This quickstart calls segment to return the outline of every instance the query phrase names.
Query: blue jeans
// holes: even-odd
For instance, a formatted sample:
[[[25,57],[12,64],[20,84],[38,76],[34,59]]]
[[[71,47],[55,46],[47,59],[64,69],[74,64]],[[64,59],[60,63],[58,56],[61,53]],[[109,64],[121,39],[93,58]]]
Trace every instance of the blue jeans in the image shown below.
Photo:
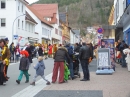
[[[81,64],[84,76],[84,80],[85,79],[89,80],[90,78],[90,76],[88,66],[88,60],[81,60]]]
[[[72,79],[74,76],[73,66],[73,62],[71,58],[70,60],[69,68],[70,70],[70,75]]]
[[[126,67],[126,59],[125,61],[126,56],[123,52],[122,54],[121,63],[122,63],[122,67]]]
[[[18,63],[19,60],[19,55],[16,55],[16,58],[15,58]]]

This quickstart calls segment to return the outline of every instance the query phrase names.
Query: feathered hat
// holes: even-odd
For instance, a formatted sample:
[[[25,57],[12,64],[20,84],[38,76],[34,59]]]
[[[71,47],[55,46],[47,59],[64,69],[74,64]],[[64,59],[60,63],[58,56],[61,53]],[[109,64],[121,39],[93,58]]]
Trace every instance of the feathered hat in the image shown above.
[[[25,50],[23,51],[21,51],[20,54],[23,55],[24,54],[27,58],[29,56],[28,52]]]

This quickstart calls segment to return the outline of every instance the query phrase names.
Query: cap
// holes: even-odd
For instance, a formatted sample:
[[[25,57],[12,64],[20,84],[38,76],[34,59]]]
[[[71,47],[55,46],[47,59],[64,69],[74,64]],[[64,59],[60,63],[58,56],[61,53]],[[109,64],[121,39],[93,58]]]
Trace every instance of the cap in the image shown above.
[[[9,41],[8,38],[3,39],[6,41]]]

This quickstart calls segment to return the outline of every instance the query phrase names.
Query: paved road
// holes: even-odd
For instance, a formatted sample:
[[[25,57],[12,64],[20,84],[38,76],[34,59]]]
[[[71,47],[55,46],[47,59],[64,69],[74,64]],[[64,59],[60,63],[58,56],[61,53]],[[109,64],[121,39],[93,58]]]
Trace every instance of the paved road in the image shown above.
[[[16,95],[20,95],[21,92],[23,95],[23,91],[25,91],[29,89],[30,91],[27,91],[30,92],[32,90],[30,89],[38,91],[37,93],[35,92],[36,94],[43,89],[43,87],[47,87],[45,85],[45,81],[41,80],[40,76],[37,80],[38,81],[38,85],[34,86],[36,87],[31,87],[28,82],[27,84],[23,83],[25,82],[25,76],[23,76],[23,78],[20,85],[19,86],[16,82],[17,77],[18,79],[19,73],[19,69],[18,71],[19,65],[19,63],[15,63],[17,64],[11,64],[9,67],[8,76],[10,77],[9,81],[8,81],[6,86],[0,86],[0,97],[12,97],[10,96],[16,97],[20,97]],[[51,75],[48,74],[51,74],[52,73],[53,65],[53,59],[46,59],[48,60],[44,60],[46,66],[45,75],[45,76],[48,75],[48,77],[47,77],[51,82]],[[32,81],[33,77],[34,74],[35,76],[35,70],[33,69],[33,65],[37,63],[37,59],[34,59],[32,66],[30,68],[29,73],[31,74],[30,78],[30,82]],[[90,69],[91,72],[95,72],[96,70],[96,64],[95,62],[97,61],[94,61],[89,65]],[[80,71],[82,71],[81,67],[80,66]],[[24,94],[23,96],[19,96],[21,97],[25,97]],[[41,90],[37,90],[40,89],[41,89]],[[27,94],[27,92],[25,93]],[[34,93],[33,95],[35,95]],[[32,97],[31,95],[30,97]]]
[[[10,77],[9,81],[8,81],[6,86],[0,86],[0,97],[10,97],[20,91],[29,86],[29,83],[25,84],[24,81],[25,83],[25,77],[24,75],[20,85],[17,85],[16,80],[18,78],[19,74],[19,65],[17,62],[16,64],[12,64],[9,66],[8,75]],[[45,75],[47,75],[51,73],[52,72],[53,64],[53,59],[48,59],[44,61],[46,66]],[[30,82],[31,82],[34,74],[35,74],[35,70],[33,68],[33,64],[36,64],[37,63],[37,59],[34,59],[32,66],[30,68],[29,73],[31,74],[30,78]],[[39,76],[38,81],[40,78]]]

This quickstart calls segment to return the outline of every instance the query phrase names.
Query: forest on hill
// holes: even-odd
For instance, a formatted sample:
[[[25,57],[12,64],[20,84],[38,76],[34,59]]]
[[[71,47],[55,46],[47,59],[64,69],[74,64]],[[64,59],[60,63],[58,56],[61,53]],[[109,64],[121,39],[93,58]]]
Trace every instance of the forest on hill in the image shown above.
[[[59,5],[59,12],[66,12],[66,11],[68,12],[68,16],[70,27],[75,28],[79,28],[84,32],[86,29],[86,27],[96,25],[103,25],[108,24],[108,20],[109,16],[114,0],[39,0],[39,1],[35,3],[40,4],[48,3],[46,4],[53,3],[58,3]]]

